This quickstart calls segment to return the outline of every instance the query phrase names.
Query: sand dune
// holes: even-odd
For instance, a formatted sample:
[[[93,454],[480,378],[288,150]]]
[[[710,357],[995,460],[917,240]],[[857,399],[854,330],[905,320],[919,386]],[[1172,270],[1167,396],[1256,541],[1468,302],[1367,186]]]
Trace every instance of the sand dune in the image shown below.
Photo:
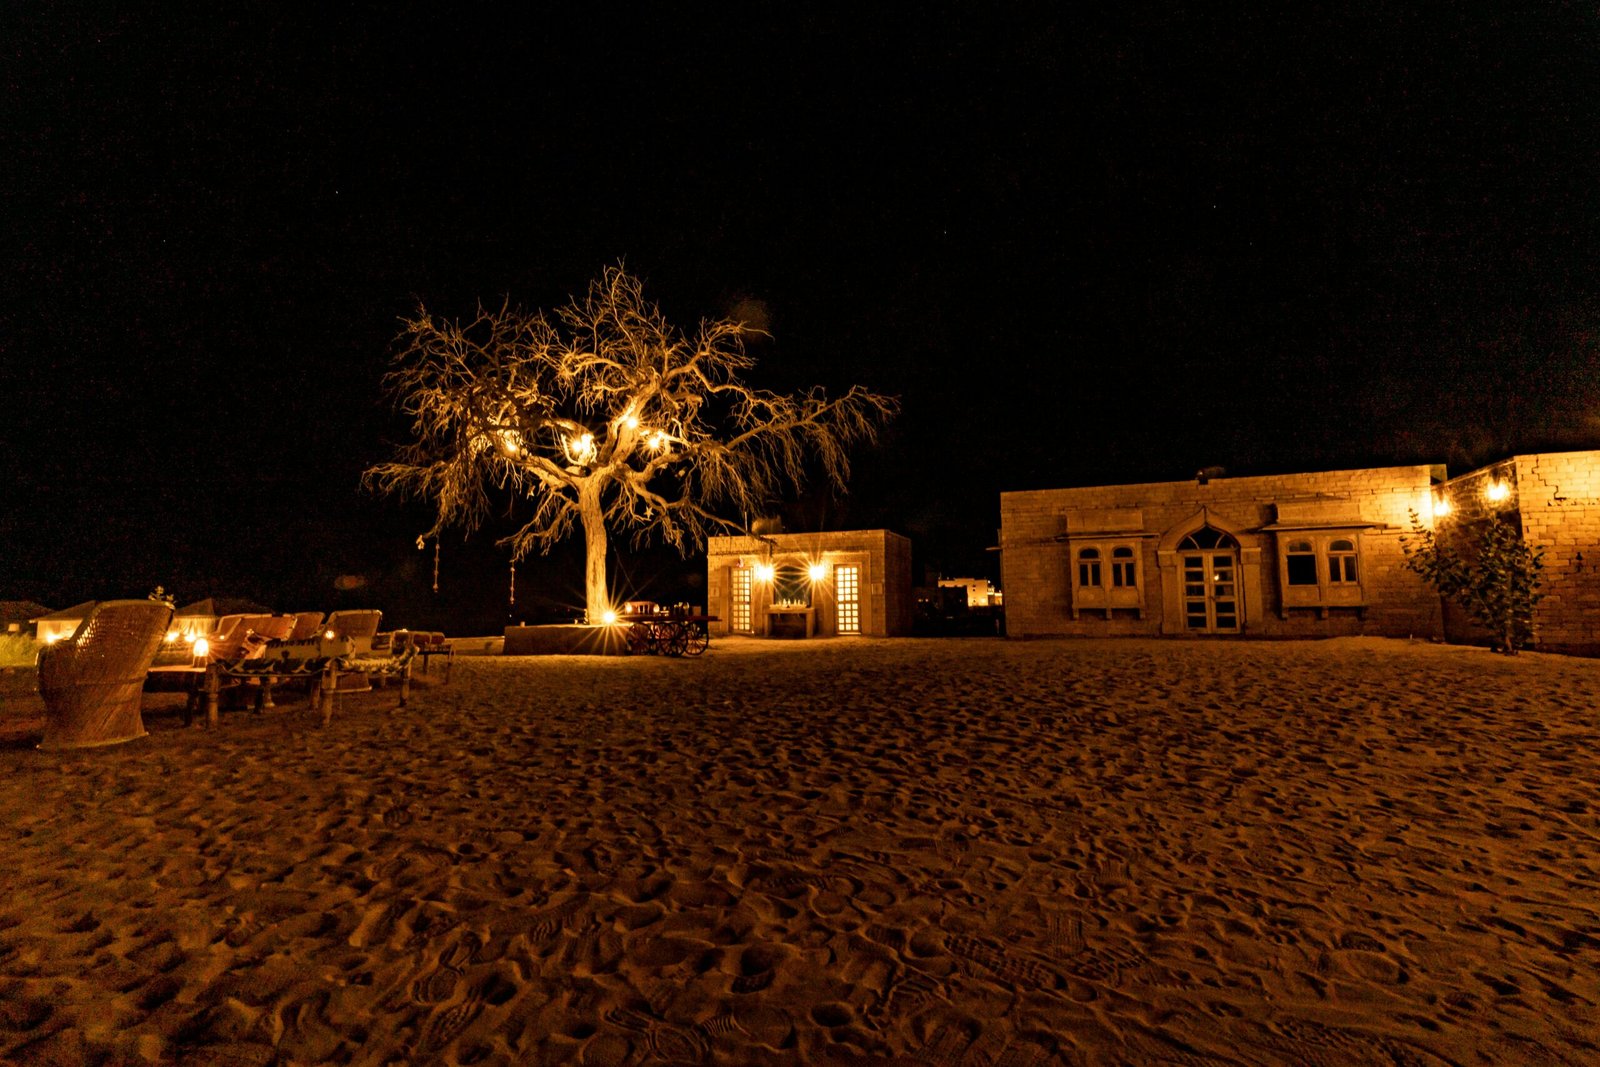
[[[15,744],[0,753],[0,1055],[15,1062],[761,1064],[1528,1064],[1600,1063],[1600,662],[1356,639],[1316,643],[722,641],[701,659],[462,659],[449,686],[423,684],[398,712],[391,691],[348,698],[326,731],[305,702],[225,715],[221,730],[184,729],[173,711],[149,714],[150,737],[112,750],[47,755]]]

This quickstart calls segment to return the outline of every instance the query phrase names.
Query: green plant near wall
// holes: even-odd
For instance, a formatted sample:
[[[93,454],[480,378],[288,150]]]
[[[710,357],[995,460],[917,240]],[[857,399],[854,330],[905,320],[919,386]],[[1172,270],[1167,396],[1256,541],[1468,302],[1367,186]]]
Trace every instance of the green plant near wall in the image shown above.
[[[1513,656],[1532,638],[1534,610],[1544,594],[1540,591],[1544,549],[1529,544],[1515,526],[1497,515],[1485,522],[1458,527],[1459,535],[1449,544],[1441,543],[1434,531],[1423,526],[1416,512],[1411,512],[1411,533],[1400,536],[1407,567],[1433,586],[1443,596],[1464,607],[1474,622],[1490,631],[1497,651]]]
[[[32,668],[35,664],[39,647],[31,635],[0,633],[0,668]]]

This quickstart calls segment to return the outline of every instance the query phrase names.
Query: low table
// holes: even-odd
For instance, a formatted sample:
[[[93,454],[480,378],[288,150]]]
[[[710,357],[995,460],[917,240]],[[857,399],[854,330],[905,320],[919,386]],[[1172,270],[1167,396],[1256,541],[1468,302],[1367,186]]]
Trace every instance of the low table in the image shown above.
[[[815,609],[811,607],[787,606],[779,606],[765,608],[766,620],[766,636],[775,636],[773,623],[776,619],[788,617],[799,617],[803,619],[803,637],[808,638],[813,637],[815,632]]]

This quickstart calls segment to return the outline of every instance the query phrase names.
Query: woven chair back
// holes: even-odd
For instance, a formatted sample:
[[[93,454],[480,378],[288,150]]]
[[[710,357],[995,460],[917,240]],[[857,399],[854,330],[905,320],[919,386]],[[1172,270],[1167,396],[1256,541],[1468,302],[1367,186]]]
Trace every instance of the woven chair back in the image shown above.
[[[139,711],[145,677],[172,621],[172,606],[151,600],[102,601],[91,610],[71,637],[41,650],[38,666],[40,691],[47,708],[45,736],[41,749],[72,748],[117,743],[145,735]]]

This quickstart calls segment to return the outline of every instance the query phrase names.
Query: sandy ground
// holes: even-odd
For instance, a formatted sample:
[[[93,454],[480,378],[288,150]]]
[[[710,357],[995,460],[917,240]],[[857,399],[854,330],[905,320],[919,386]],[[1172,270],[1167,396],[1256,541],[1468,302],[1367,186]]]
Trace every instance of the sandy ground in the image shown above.
[[[703,659],[463,658],[451,684],[423,687],[397,712],[394,690],[348,699],[326,731],[303,700],[262,716],[228,712],[218,730],[184,729],[168,703],[146,715],[151,737],[110,750],[45,755],[18,741],[0,748],[0,1057],[23,1063],[268,1063],[887,1064],[1594,1064],[1600,1056],[1600,662],[1356,639],[1317,643],[895,641],[717,642]],[[12,690],[13,738],[30,709]]]

